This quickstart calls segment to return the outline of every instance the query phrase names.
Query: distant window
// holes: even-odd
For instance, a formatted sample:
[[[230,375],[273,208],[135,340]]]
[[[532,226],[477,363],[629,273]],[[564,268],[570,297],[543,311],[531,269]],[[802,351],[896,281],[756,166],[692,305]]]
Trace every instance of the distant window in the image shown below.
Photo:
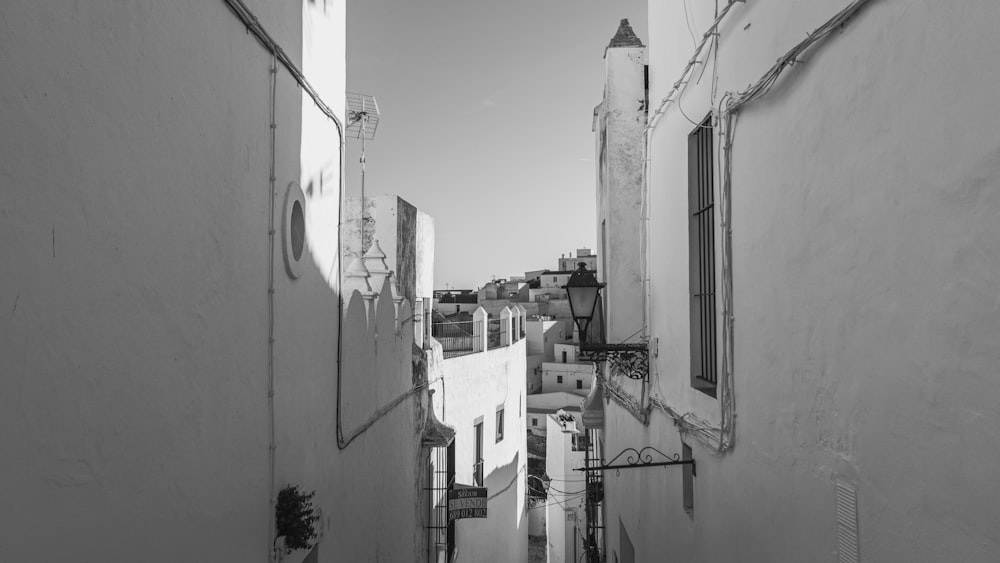
[[[583,387],[583,383],[581,379],[577,379],[576,382],[576,388],[578,389],[582,389]]]
[[[551,281],[555,282],[558,282],[558,278],[557,276],[553,276],[553,280]]]
[[[558,377],[557,375],[557,383],[563,383],[563,376],[559,375]]]
[[[505,409],[501,408],[496,411],[496,442],[502,441],[504,437],[504,410]]]
[[[688,137],[689,262],[690,322],[690,348],[691,386],[711,396],[716,397],[717,374],[716,357],[716,323],[715,248],[713,128],[710,115]]]
[[[484,463],[483,454],[483,424],[481,418],[474,426],[474,440],[475,438],[474,449],[473,484],[479,486],[483,486],[483,467]]]
[[[564,349],[561,354],[562,354],[562,363],[567,363],[567,353]]]
[[[532,417],[531,422],[532,426],[538,427],[538,418],[536,417]]]

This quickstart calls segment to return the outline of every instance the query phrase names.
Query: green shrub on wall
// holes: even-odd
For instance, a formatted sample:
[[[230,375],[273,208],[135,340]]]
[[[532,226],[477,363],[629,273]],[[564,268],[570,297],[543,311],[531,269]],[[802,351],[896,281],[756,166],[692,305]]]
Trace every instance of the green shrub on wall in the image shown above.
[[[284,543],[286,554],[298,549],[307,549],[312,546],[312,542],[317,536],[314,525],[319,518],[311,502],[316,492],[304,493],[299,490],[298,486],[288,485],[279,492],[276,507],[276,530],[278,538],[284,536]]]

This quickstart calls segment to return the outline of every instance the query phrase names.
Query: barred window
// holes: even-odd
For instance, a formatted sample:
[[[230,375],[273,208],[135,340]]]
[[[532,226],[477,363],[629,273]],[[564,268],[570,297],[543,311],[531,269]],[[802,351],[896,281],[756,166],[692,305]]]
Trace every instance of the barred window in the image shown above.
[[[717,385],[715,250],[713,136],[714,130],[710,115],[688,137],[689,159],[688,163],[689,235],[690,327],[691,386],[715,398]]]

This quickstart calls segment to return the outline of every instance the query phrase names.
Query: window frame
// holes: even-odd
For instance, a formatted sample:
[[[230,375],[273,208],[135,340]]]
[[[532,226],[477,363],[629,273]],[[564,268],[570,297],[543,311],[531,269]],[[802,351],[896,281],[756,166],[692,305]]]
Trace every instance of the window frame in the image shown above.
[[[495,442],[498,443],[504,439],[505,421],[505,409],[503,405],[497,406],[496,415]]]
[[[478,417],[474,422],[473,437],[474,441],[473,448],[473,476],[472,478],[474,486],[483,486],[484,478],[484,438],[483,417]]]
[[[712,397],[717,398],[718,373],[717,342],[717,292],[715,244],[715,201],[714,130],[711,113],[688,136],[689,297],[690,343],[690,379],[692,387]]]

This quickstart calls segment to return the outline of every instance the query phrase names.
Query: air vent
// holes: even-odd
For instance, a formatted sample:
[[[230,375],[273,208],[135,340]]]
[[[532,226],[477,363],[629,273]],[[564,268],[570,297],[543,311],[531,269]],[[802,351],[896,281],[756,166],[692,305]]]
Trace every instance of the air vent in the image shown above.
[[[860,556],[857,505],[857,496],[856,487],[851,483],[837,479],[836,485],[837,520],[838,532],[838,563],[860,563]]]

